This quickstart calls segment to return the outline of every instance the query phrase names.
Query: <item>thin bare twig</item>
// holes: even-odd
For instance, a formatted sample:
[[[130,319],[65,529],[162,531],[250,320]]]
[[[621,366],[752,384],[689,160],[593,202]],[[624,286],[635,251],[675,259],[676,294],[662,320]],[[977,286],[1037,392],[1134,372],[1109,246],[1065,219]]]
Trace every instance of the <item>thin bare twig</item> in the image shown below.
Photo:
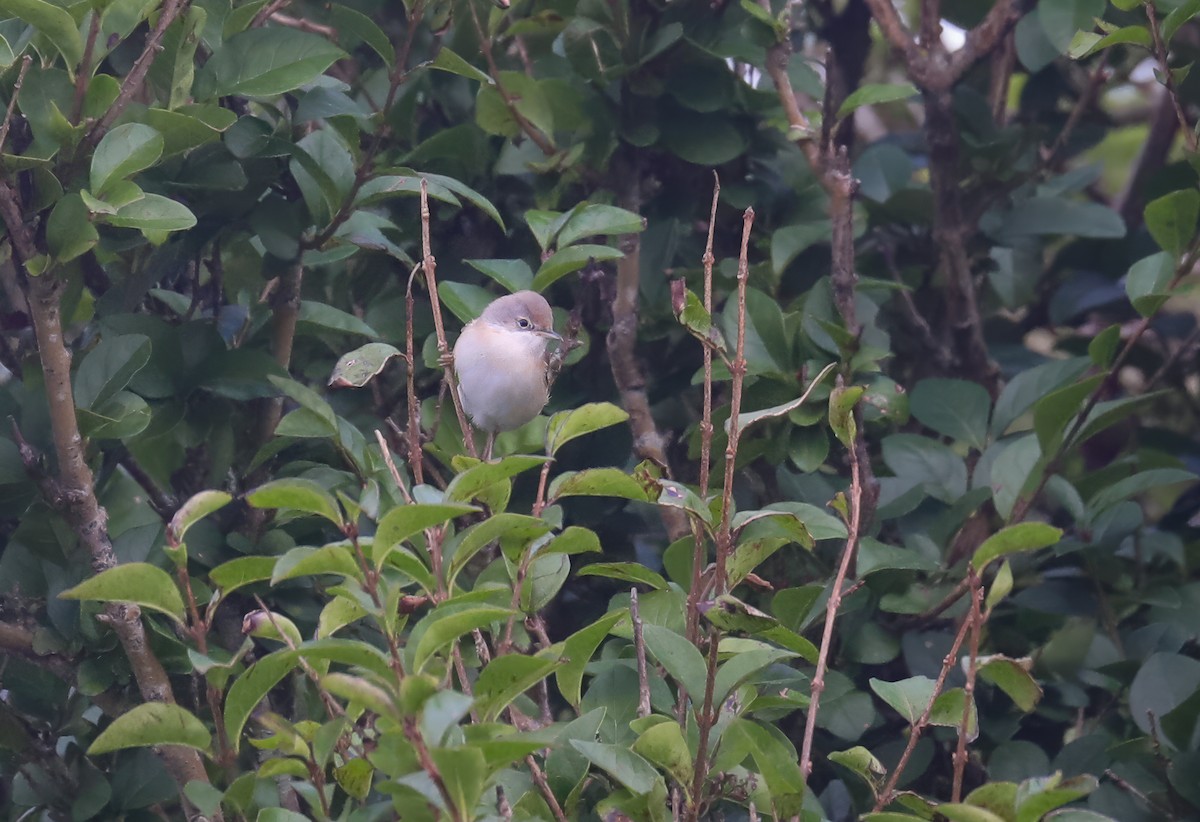
[[[186,9],[190,0],[165,0],[157,22],[147,37],[141,53],[126,76],[116,99],[101,118],[87,133],[82,142],[85,150],[93,149],[130,104],[141,88],[146,76],[162,48],[162,40],[168,28]]]
[[[700,425],[701,447],[699,473],[700,499],[708,499],[711,469],[711,455],[714,430],[712,419],[713,381],[713,352],[708,344],[702,346],[704,378],[702,419]],[[702,523],[695,517],[690,522],[693,540],[692,579],[688,593],[686,610],[687,638],[695,644],[699,638],[699,613],[697,605],[702,595],[702,577],[707,555],[707,537]],[[714,170],[714,185],[705,251],[702,260],[704,276],[703,292],[704,308],[711,319],[713,309],[713,269],[715,262],[713,251],[716,215],[720,192],[720,178]],[[686,694],[681,694],[681,705]]]
[[[850,456],[851,482],[849,497],[850,513],[847,536],[826,608],[822,638],[817,663],[810,690],[810,701],[807,709],[806,720],[799,763],[806,777],[812,773],[812,748],[821,695],[825,687],[825,677],[828,667],[836,616],[844,595],[842,588],[857,551],[862,521],[863,504],[866,493],[863,487],[863,467],[860,463],[861,454],[859,448],[852,448]]]
[[[10,128],[12,119],[20,94],[24,80],[32,61],[31,55],[25,55],[22,59],[21,64],[3,120],[0,124],[0,151],[4,147]]]
[[[1153,3],[1147,2],[1143,4],[1152,37],[1154,54],[1159,66],[1160,82],[1165,86],[1190,153],[1194,154],[1200,151],[1200,141],[1189,123],[1181,101],[1176,83],[1169,64],[1167,44],[1163,40],[1161,29]]]
[[[633,628],[633,634],[637,666],[639,687],[638,716],[643,717],[649,716],[651,712],[650,695],[647,673],[646,652],[643,634],[643,629],[638,604],[638,593],[636,587],[631,587],[630,592],[630,615]]]
[[[875,811],[880,812],[894,799],[898,782],[912,755],[924,729],[928,726],[936,699],[941,693],[946,680],[958,657],[959,651],[973,622],[969,613],[964,617],[950,650],[944,658],[942,667],[935,682],[930,699],[923,712],[911,729],[907,743],[899,761],[892,771],[884,788],[878,796],[875,806]]]
[[[449,362],[451,354],[446,335],[437,288],[436,273],[436,260],[431,250],[430,229],[430,213],[428,199],[428,184],[426,179],[422,177],[420,186],[422,249],[422,261],[421,265],[432,306],[438,350],[443,362]],[[463,408],[453,367],[445,367],[444,376],[464,439],[468,454],[473,457],[477,457],[473,434]]]
[[[970,611],[967,617],[970,623],[970,644],[964,691],[964,706],[962,718],[959,726],[956,750],[953,759],[953,777],[951,802],[957,803],[961,800],[965,767],[968,759],[967,744],[971,731],[970,722],[974,707],[974,694],[977,675],[979,650],[983,624],[985,617],[982,609],[983,603],[983,590],[974,566],[968,564],[968,573],[973,592]]]

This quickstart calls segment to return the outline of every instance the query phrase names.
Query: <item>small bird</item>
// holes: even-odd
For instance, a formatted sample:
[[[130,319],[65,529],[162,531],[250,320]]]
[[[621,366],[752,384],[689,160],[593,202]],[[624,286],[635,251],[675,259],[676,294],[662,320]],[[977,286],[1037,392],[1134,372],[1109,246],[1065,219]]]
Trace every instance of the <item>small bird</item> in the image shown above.
[[[454,346],[453,361],[463,407],[474,425],[487,433],[483,459],[490,459],[496,433],[518,428],[536,417],[547,403],[552,376],[549,341],[562,342],[562,338],[553,329],[553,317],[550,305],[540,294],[532,291],[521,291],[495,299],[479,317],[467,324]]]

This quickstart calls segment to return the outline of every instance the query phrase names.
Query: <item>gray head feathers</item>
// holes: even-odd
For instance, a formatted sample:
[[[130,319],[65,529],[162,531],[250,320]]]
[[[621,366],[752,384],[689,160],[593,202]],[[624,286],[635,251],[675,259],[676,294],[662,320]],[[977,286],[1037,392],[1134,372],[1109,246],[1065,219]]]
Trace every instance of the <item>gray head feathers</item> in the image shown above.
[[[550,306],[544,297],[534,291],[521,291],[495,299],[485,309],[480,318],[486,322],[514,330],[524,330],[553,332],[553,314]]]

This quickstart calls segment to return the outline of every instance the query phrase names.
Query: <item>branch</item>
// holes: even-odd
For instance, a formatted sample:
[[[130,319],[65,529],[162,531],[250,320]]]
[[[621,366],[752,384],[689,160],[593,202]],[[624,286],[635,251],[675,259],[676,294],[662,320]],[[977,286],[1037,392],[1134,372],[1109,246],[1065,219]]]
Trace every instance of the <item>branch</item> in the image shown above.
[[[947,327],[952,343],[950,350],[956,353],[960,372],[983,384],[994,400],[1000,388],[1000,370],[991,358],[983,333],[983,321],[979,308],[971,265],[966,243],[974,228],[965,221],[960,186],[958,135],[952,107],[952,96],[950,91],[926,91],[925,96],[926,132],[930,153],[930,182],[935,201],[933,234],[940,253],[940,267],[946,278],[945,294]]]
[[[637,713],[639,717],[647,717],[651,714],[650,694],[647,673],[646,651],[643,636],[643,626],[639,610],[637,587],[631,587],[630,592],[630,616],[632,624],[639,686],[639,697]]]
[[[430,213],[428,201],[428,185],[426,179],[422,177],[420,186],[421,200],[422,260],[421,266],[424,273],[432,307],[439,354],[443,361],[449,361],[451,353],[445,332],[436,280],[436,261],[431,250],[430,227]],[[444,376],[464,439],[464,443],[468,453],[473,457],[477,456],[472,429],[467,421],[458,389],[456,376],[453,367],[445,367]]]
[[[21,65],[14,86],[0,129],[0,150],[4,147],[10,128],[12,119],[24,80],[32,61],[31,56],[27,55],[22,58]]]
[[[907,743],[899,761],[891,773],[883,791],[879,794],[874,809],[878,814],[895,798],[896,787],[924,730],[928,725],[936,699],[941,693],[950,671],[957,660],[959,651],[973,622],[969,612],[964,618],[950,650],[943,660],[943,665],[935,682],[930,699],[923,712],[911,729]]]
[[[147,74],[162,48],[162,41],[167,29],[187,7],[189,0],[165,0],[158,20],[146,40],[142,51],[122,83],[120,91],[116,99],[103,116],[87,133],[82,143],[85,153],[96,146],[140,91]]]
[[[918,73],[923,74],[926,58],[916,43],[911,33],[904,24],[891,0],[866,0],[873,17],[891,45],[902,54],[911,74],[916,79]],[[919,66],[921,71],[916,71]]]
[[[1200,149],[1200,141],[1188,121],[1181,102],[1177,86],[1169,65],[1167,47],[1163,39],[1156,12],[1152,3],[1147,2],[1142,4],[1146,13],[1153,42],[1155,56],[1159,66],[1160,81],[1165,87],[1172,103],[1174,111],[1190,153],[1195,155]]]
[[[71,353],[65,348],[60,311],[61,284],[49,272],[34,278],[25,273],[29,288],[28,299],[41,361],[51,427],[58,465],[57,489],[59,493],[59,512],[75,532],[91,559],[93,569],[97,574],[117,564],[107,530],[107,514],[96,498],[93,475],[86,459],[85,444],[78,427],[71,378]],[[128,659],[143,699],[147,701],[174,703],[175,699],[165,670],[149,646],[138,606],[110,601],[99,618],[114,630]],[[197,751],[165,745],[159,752],[180,787],[194,780],[209,781]],[[13,240],[15,262],[24,267],[23,246],[28,239],[26,225],[9,223],[9,206],[16,207],[16,201],[0,195],[4,219]],[[5,182],[0,193],[12,194]]]
[[[276,363],[285,371],[289,370],[292,357],[300,307],[304,270],[302,265],[297,259],[277,281],[277,286],[271,298],[272,314],[272,350]],[[271,439],[282,414],[284,400],[282,396],[267,399],[259,416],[259,429],[257,442],[261,446]]]
[[[614,381],[620,393],[622,406],[629,415],[629,422],[633,435],[633,450],[640,460],[649,460],[670,472],[665,450],[665,438],[658,430],[651,411],[644,375],[638,362],[635,349],[638,329],[638,300],[640,288],[640,234],[633,233],[620,236],[619,245],[623,255],[617,262],[616,292],[612,307],[613,322],[607,337],[607,349]],[[689,533],[689,525],[683,510],[659,505],[659,510],[671,542]],[[640,179],[635,170],[627,175],[628,183],[618,204],[630,212],[641,213]]]
[[[812,749],[821,695],[824,689],[836,618],[844,595],[842,589],[857,552],[865,498],[868,492],[863,487],[863,451],[856,447],[851,450],[850,516],[847,536],[826,608],[822,638],[817,663],[810,690],[810,700],[806,713],[806,721],[799,763],[806,778],[812,774]]]
[[[956,750],[953,759],[953,777],[951,802],[957,803],[961,800],[963,779],[968,756],[966,747],[970,731],[969,726],[973,705],[978,666],[978,659],[982,628],[985,617],[982,609],[984,593],[974,566],[968,565],[969,582],[973,588],[971,607],[968,617],[970,624],[970,645],[964,692],[964,706],[962,718],[959,726]]]
[[[703,407],[700,428],[701,443],[699,477],[700,499],[707,499],[709,491],[711,467],[711,455],[714,430],[712,419],[713,381],[713,351],[710,345],[702,345],[704,381],[703,386]],[[701,597],[702,577],[705,564],[707,544],[705,530],[697,518],[691,518],[690,523],[693,543],[692,577],[686,603],[687,637],[694,644],[699,641],[699,618],[698,603]],[[704,277],[704,306],[708,316],[712,316],[713,290],[713,269],[715,262],[713,248],[716,214],[720,191],[719,177],[714,170],[714,185],[705,251],[702,258]],[[681,695],[680,716],[683,710],[683,700]]]
[[[488,66],[489,74],[505,106],[518,126],[546,156],[553,156],[557,152],[550,135],[546,135],[530,122],[519,110],[517,104],[518,98],[506,89],[500,78],[500,72],[493,53],[491,39],[484,30],[473,2],[467,2],[478,38],[480,49]]]
[[[20,625],[8,622],[0,621],[0,652],[17,656],[52,673],[59,678],[71,684],[75,684],[76,672],[75,666],[69,658],[54,653],[42,654],[35,650],[33,632]]]
[[[950,56],[945,72],[947,83],[943,88],[948,88],[958,82],[962,77],[975,63],[993,50],[1016,24],[1022,15],[1018,0],[998,0],[981,23],[966,33],[964,46]]]

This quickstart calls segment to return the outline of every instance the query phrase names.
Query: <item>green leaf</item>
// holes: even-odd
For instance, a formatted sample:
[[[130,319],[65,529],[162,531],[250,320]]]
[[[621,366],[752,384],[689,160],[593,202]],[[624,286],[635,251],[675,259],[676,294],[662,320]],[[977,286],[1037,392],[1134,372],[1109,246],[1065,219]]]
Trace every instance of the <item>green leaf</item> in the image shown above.
[[[948,446],[936,440],[918,435],[901,433],[888,436],[881,442],[884,462],[895,476],[920,487],[933,497],[947,503],[954,503],[967,492],[967,471],[963,459]]]
[[[330,574],[353,578],[362,583],[363,574],[348,543],[339,543],[318,548],[303,546],[294,548],[277,559],[270,583],[275,585],[284,580],[307,576]]]
[[[806,788],[803,773],[800,769],[796,753],[778,731],[743,718],[737,718],[731,723],[722,737],[722,744],[740,747],[748,751],[764,781],[777,819],[790,818],[801,813]]]
[[[838,118],[844,117],[860,107],[908,99],[918,94],[917,88],[908,82],[899,84],[864,84],[860,86],[843,101],[837,113]]]
[[[1172,39],[1182,25],[1194,18],[1200,11],[1200,0],[1188,0],[1172,9],[1162,22],[1161,35],[1164,43],[1169,44]],[[1125,0],[1126,3],[1133,0]]]
[[[629,582],[646,585],[657,590],[664,590],[669,587],[666,581],[661,575],[642,565],[630,562],[617,562],[613,563],[595,563],[585,566],[578,571],[578,576],[597,576],[617,579]]]
[[[547,429],[548,452],[555,455],[561,447],[571,440],[595,431],[625,422],[629,417],[628,413],[614,404],[606,402],[594,402],[566,411],[556,413],[551,417]]]
[[[1113,324],[1092,339],[1088,346],[1088,355],[1094,365],[1099,368],[1104,369],[1110,368],[1115,357],[1120,344],[1121,324]]]
[[[1052,235],[1072,235],[1084,238],[1105,239],[1117,239],[1125,236],[1126,230],[1124,222],[1118,214],[1108,207],[1095,203],[1069,200],[1058,197],[1034,197],[1014,204],[1013,209],[1002,217],[995,229],[989,228],[989,233],[1003,245],[1017,245],[1023,238]]]
[[[646,502],[653,501],[658,493],[657,489],[649,490],[636,478],[618,468],[594,468],[576,472],[565,472],[557,476],[550,484],[549,496],[551,500],[574,496],[607,496]]]
[[[163,136],[155,129],[147,125],[135,123],[129,123],[112,128],[98,144],[92,158],[90,174],[90,189],[95,196],[102,197],[113,183],[123,180],[142,170],[155,164],[162,155],[164,144]]]
[[[466,502],[493,485],[523,472],[542,465],[549,458],[529,456],[510,456],[496,462],[480,463],[469,468],[457,475],[446,488],[445,499],[451,502]]]
[[[558,233],[556,242],[560,249],[587,237],[598,236],[608,236],[635,233],[639,233],[645,230],[645,220],[640,215],[624,209],[607,205],[587,204],[571,211],[569,218]]]
[[[389,360],[394,357],[405,357],[402,353],[392,345],[385,343],[370,343],[349,352],[340,357],[331,374],[328,384],[333,387],[362,387],[381,372]]]
[[[1004,520],[1008,520],[1012,513],[1018,498],[1028,485],[1042,455],[1036,435],[1030,434],[1010,441],[992,463],[990,482],[997,511]]]
[[[135,436],[147,428],[151,420],[152,413],[146,401],[139,396],[127,391],[121,391],[113,396],[95,405],[90,409],[78,409],[78,416],[81,435],[97,440],[110,439],[127,439]]]
[[[1139,260],[1130,267],[1125,279],[1126,291],[1133,306],[1143,316],[1149,316],[1157,312],[1166,301],[1170,293],[1170,285],[1176,273],[1176,261],[1173,255],[1164,251]]]
[[[271,689],[298,664],[299,654],[296,650],[284,649],[262,657],[235,680],[226,697],[224,707],[226,734],[234,751],[238,750],[245,724],[256,707]]]
[[[693,759],[679,724],[675,721],[664,719],[642,732],[632,746],[632,751],[663,769],[680,785],[688,785],[694,769]]]
[[[934,680],[924,676],[916,676],[894,682],[886,682],[873,677],[869,681],[871,689],[911,725],[915,725],[919,720],[934,697]]]
[[[1006,527],[983,542],[972,557],[972,564],[979,572],[994,559],[1014,553],[1036,550],[1054,545],[1061,539],[1062,531],[1045,523],[1035,522],[1024,522]]]
[[[1160,486],[1195,482],[1197,478],[1192,472],[1173,468],[1161,468],[1144,471],[1109,484],[1098,491],[1088,500],[1089,518],[1092,522],[1102,512],[1122,501]]]
[[[1085,372],[1090,364],[1087,357],[1076,357],[1070,359],[1050,362],[1019,373],[1005,387],[997,400],[992,419],[991,432],[993,437],[998,437],[1007,432],[1014,422],[1036,404],[1041,398],[1067,383],[1075,380]]]
[[[739,432],[743,431],[751,425],[761,420],[782,417],[801,407],[808,399],[813,391],[836,367],[838,363],[830,363],[821,370],[813,379],[798,398],[772,407],[751,412],[739,413],[737,420]],[[730,422],[728,419],[725,424],[726,433],[730,432]]]
[[[277,556],[245,556],[230,560],[212,569],[209,575],[210,581],[226,595],[236,589],[255,582],[269,580],[274,572]]]
[[[1072,59],[1082,59],[1093,54],[1116,45],[1134,45],[1149,49],[1152,44],[1152,37],[1148,27],[1140,25],[1133,25],[1120,28],[1104,36],[1082,31],[1077,32],[1071,42],[1068,53]]]
[[[931,378],[920,381],[914,388],[910,397],[910,411],[925,426],[938,433],[963,442],[980,451],[986,447],[991,401],[987,391],[977,383],[954,379]]]
[[[608,246],[583,244],[560,249],[541,265],[531,284],[531,289],[540,293],[555,282],[568,274],[580,269],[593,261],[600,262],[621,258],[625,255],[618,249]]]
[[[135,603],[141,607],[161,612],[182,623],[185,617],[184,602],[174,580],[163,570],[147,563],[125,563],[106,570],[59,594],[61,599]]]
[[[530,289],[533,281],[533,273],[528,264],[524,260],[490,259],[464,260],[472,267],[488,276],[511,293]]]
[[[1052,453],[1060,444],[1068,426],[1078,413],[1085,399],[1091,395],[1105,378],[1106,374],[1098,374],[1049,393],[1034,405],[1034,427],[1042,453]]]
[[[324,423],[329,436],[337,436],[339,426],[336,414],[326,400],[310,388],[292,379],[269,374],[266,379],[284,394],[312,413]]]
[[[47,222],[46,231],[47,250],[57,262],[67,262],[80,256],[95,246],[99,240],[99,235],[91,220],[91,216],[80,195],[76,193],[70,193],[61,198],[55,206]]]
[[[380,568],[392,550],[401,543],[429,528],[441,525],[459,516],[479,511],[479,507],[463,504],[422,504],[418,503],[397,506],[388,511],[379,522],[372,546],[371,555],[376,569]]]
[[[1071,41],[1078,30],[1092,28],[1094,18],[1103,17],[1106,0],[1043,0],[1038,5],[1039,20],[1045,35],[1061,55],[1067,53]]]
[[[1129,715],[1140,730],[1148,734],[1157,733],[1155,726],[1161,718],[1165,716],[1194,694],[1200,686],[1200,662],[1180,654],[1163,652],[1157,652],[1147,658],[1134,678],[1129,690]]]
[[[978,674],[981,679],[998,687],[1006,693],[1020,709],[1026,713],[1033,711],[1043,694],[1042,688],[1030,673],[1031,660],[1016,660],[1000,655],[980,658],[978,665]]]
[[[1018,787],[1016,799],[1017,811],[1016,818],[1017,822],[1037,822],[1042,819],[1059,820],[1061,815],[1049,813],[1054,810],[1084,797],[1098,788],[1099,783],[1096,777],[1086,774],[1064,779],[1059,772],[1047,777],[1036,777],[1024,780]]]
[[[443,305],[451,311],[464,325],[481,315],[489,303],[494,300],[495,296],[482,287],[473,284],[448,281],[440,281],[438,285],[438,291]]]
[[[207,753],[211,742],[211,734],[202,722],[187,710],[177,705],[158,702],[148,702],[136,706],[118,717],[92,742],[88,749],[88,755],[93,756],[133,747],[145,747],[161,745],[173,745],[197,749]]]
[[[84,358],[75,376],[73,388],[76,406],[81,409],[87,409],[104,403],[126,387],[130,381],[149,362],[151,351],[151,340],[140,334],[105,336]]]
[[[72,70],[81,62],[84,48],[78,25],[68,12],[60,6],[41,0],[0,0],[0,12],[7,17],[16,17],[31,25],[50,42],[62,56]]]
[[[181,543],[190,527],[203,518],[229,504],[232,500],[232,496],[226,492],[214,490],[205,490],[197,493],[187,500],[174,514],[168,526],[167,535],[168,544],[177,544]]]
[[[413,650],[411,669],[416,672],[421,672],[433,655],[463,635],[473,630],[485,628],[496,622],[503,621],[515,613],[509,609],[486,606],[478,606],[443,614],[433,611],[426,619],[431,621],[428,628],[422,633]]]
[[[453,177],[426,172],[419,172],[406,168],[400,168],[400,173],[411,173],[427,182],[431,195],[434,190],[443,191],[451,197],[455,195],[469,202],[483,212],[495,222],[502,231],[506,231],[505,223],[495,205],[487,198],[473,188]]]
[[[339,40],[344,44],[348,35],[356,38],[366,44],[390,67],[394,62],[395,50],[388,37],[370,17],[352,8],[335,3],[330,10],[330,20],[333,27],[338,33]]]
[[[196,217],[185,205],[169,198],[155,194],[145,194],[142,198],[121,207],[112,215],[105,218],[105,223],[118,227],[139,229],[143,231],[166,232],[185,230],[196,226]]]
[[[1193,189],[1173,191],[1146,204],[1144,215],[1146,225],[1153,238],[1163,250],[1177,256],[1183,253],[1190,245],[1200,219],[1200,191]]]
[[[436,58],[429,64],[430,68],[446,71],[469,79],[478,81],[488,86],[494,85],[492,78],[486,73],[470,64],[455,52],[444,46],[438,49]]]
[[[495,721],[512,701],[548,676],[562,662],[558,656],[526,656],[519,654],[509,654],[493,659],[480,673],[475,683],[475,706],[483,722]]]
[[[857,427],[853,414],[854,407],[865,391],[863,386],[852,386],[848,387],[836,386],[829,395],[829,421],[835,435],[842,444],[848,447],[853,447],[857,434]]]
[[[798,656],[791,651],[772,648],[763,648],[738,652],[720,665],[714,683],[713,704],[721,704],[729,694],[746,680],[768,667],[775,664]]]
[[[316,79],[337,60],[347,55],[321,36],[284,27],[263,27],[249,29],[232,36],[216,49],[202,70],[211,86],[211,96],[273,97],[296,89]]]
[[[643,635],[647,651],[661,664],[668,674],[685,687],[690,695],[699,695],[704,693],[707,670],[705,659],[695,645],[679,634],[666,627],[648,623],[643,626]]]
[[[487,768],[483,753],[479,748],[439,748],[429,752],[439,772],[453,805],[453,809],[449,813],[450,818],[469,818],[465,815],[478,805],[487,779]]]
[[[656,784],[662,782],[662,778],[648,761],[625,746],[571,739],[569,744],[595,765],[606,772],[622,785],[635,794],[648,794],[652,792]]]
[[[565,662],[556,672],[556,683],[563,697],[574,707],[578,708],[581,697],[581,684],[586,667],[595,651],[618,622],[627,617],[627,613],[623,611],[615,611],[606,614],[588,626],[577,631],[564,641],[563,658]]]
[[[308,324],[324,330],[378,338],[379,334],[367,324],[354,315],[323,302],[304,300],[300,304],[298,322]]]
[[[276,508],[322,516],[341,528],[343,523],[341,513],[337,503],[331,494],[314,481],[301,478],[283,478],[266,483],[248,493],[245,498],[248,504],[256,508]]]

